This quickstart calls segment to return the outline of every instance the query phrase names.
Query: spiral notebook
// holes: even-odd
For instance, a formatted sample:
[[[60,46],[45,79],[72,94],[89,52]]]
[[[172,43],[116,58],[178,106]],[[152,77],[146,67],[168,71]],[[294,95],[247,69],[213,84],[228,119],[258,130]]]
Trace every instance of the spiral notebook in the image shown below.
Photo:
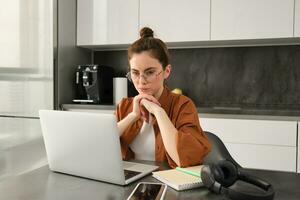
[[[153,172],[153,177],[178,191],[191,189],[203,186],[203,184],[200,177],[198,177],[179,171],[175,169],[172,169],[168,170]],[[198,173],[200,173],[202,166],[203,165],[199,165],[197,166],[189,167],[185,168],[185,169]]]

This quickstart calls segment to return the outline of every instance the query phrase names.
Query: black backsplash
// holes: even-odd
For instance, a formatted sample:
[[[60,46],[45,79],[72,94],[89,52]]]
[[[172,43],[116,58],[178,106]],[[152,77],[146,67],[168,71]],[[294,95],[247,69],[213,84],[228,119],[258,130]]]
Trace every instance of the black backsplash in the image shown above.
[[[239,110],[264,110],[268,111],[277,110],[281,110],[286,111],[284,115],[288,115],[292,112],[296,111],[300,113],[300,46],[266,46],[264,47],[242,47],[220,48],[180,49],[174,49],[170,50],[172,67],[172,73],[167,83],[170,89],[177,88],[181,88],[184,94],[190,97],[201,110],[211,112],[215,109],[222,114],[222,109],[228,113],[244,113]],[[99,51],[94,53],[94,60],[96,64],[103,64],[113,66],[116,72],[116,76],[125,76],[128,68],[127,57],[127,52],[125,51]],[[131,84],[129,91],[131,96],[135,94]]]

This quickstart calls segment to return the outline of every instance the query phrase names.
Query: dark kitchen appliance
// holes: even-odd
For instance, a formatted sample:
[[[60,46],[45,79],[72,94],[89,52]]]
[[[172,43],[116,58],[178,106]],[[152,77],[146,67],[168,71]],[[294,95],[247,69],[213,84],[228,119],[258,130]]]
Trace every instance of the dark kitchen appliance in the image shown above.
[[[76,72],[76,97],[72,102],[79,103],[104,104],[113,104],[113,77],[114,71],[112,67],[108,66],[100,65],[89,64],[87,65],[78,65]]]

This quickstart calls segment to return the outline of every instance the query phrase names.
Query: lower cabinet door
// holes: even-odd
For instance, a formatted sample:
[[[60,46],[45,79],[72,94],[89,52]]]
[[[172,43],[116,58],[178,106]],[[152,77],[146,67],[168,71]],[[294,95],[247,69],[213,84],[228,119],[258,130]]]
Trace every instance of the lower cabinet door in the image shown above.
[[[297,122],[295,121],[260,120],[236,119],[210,118],[200,118],[200,124],[203,130],[211,132],[217,135],[225,144],[233,158],[243,167],[252,168],[274,170],[297,172],[297,166]],[[300,171],[298,165],[298,171]]]
[[[297,149],[296,147],[268,145],[243,144],[225,143],[226,148],[227,148],[231,155],[241,166],[246,168],[263,169],[282,171],[296,172],[296,160],[297,154],[296,156]]]

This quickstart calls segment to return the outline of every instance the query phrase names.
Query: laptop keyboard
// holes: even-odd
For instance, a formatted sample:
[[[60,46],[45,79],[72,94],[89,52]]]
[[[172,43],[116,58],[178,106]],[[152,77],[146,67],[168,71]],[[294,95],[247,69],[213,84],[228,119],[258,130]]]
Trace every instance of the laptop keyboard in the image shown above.
[[[127,180],[141,173],[141,172],[134,171],[128,170],[124,170],[125,180]]]

